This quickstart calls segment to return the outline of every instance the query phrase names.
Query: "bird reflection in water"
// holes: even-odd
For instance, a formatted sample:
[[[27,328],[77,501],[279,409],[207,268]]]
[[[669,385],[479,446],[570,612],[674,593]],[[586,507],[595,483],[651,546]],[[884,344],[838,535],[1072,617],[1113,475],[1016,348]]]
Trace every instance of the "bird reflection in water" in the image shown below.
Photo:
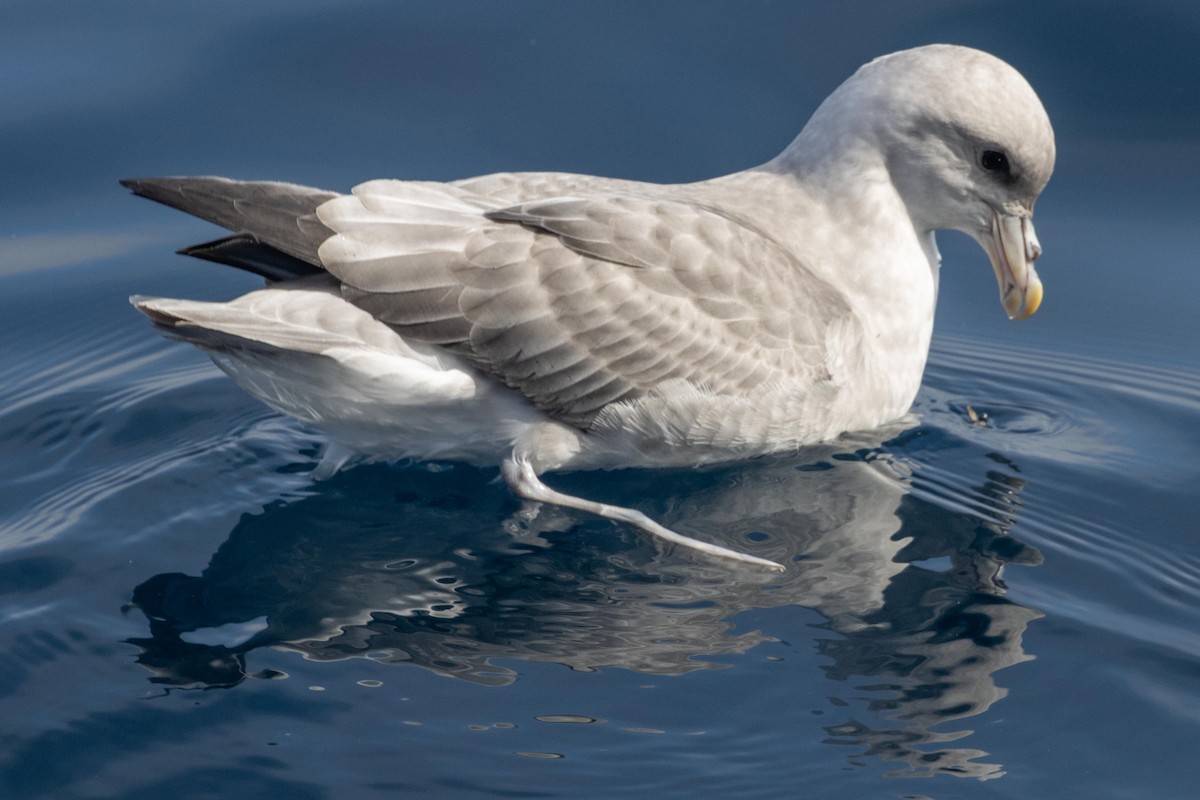
[[[553,662],[584,671],[617,666],[647,674],[672,675],[726,666],[699,658],[737,655],[774,638],[759,632],[732,633],[734,615],[752,609],[800,606],[816,610],[825,620],[816,637],[828,679],[848,686],[836,704],[870,711],[873,727],[851,716],[826,726],[828,744],[849,746],[853,764],[867,756],[897,763],[900,775],[943,773],[985,778],[1003,774],[1000,765],[980,763],[983,751],[950,745],[972,731],[943,731],[948,723],[981,714],[1007,693],[992,680],[995,671],[1030,658],[1020,647],[1026,625],[1040,614],[1004,598],[1003,566],[1040,563],[1040,553],[1009,535],[1024,484],[1014,466],[995,455],[981,471],[977,452],[953,471],[982,473],[974,486],[958,477],[958,488],[940,486],[937,467],[918,468],[915,478],[899,453],[922,449],[921,440],[942,435],[924,425],[897,436],[847,437],[829,448],[723,468],[672,474],[673,494],[656,513],[676,530],[722,542],[788,565],[784,576],[736,568],[680,552],[666,554],[608,523],[549,509],[531,518],[513,512],[512,502],[488,473],[460,467],[434,474],[422,467],[405,468],[399,494],[395,468],[363,467],[316,485],[311,495],[243,517],[201,575],[156,574],[133,590],[133,603],[149,620],[150,636],[131,640],[155,683],[178,687],[227,687],[268,673],[247,674],[244,654],[262,646],[292,649],[318,661],[360,657],[409,664],[478,684],[505,685],[517,674],[495,663],[503,658]],[[606,489],[631,496],[645,489],[635,480],[610,479]]]

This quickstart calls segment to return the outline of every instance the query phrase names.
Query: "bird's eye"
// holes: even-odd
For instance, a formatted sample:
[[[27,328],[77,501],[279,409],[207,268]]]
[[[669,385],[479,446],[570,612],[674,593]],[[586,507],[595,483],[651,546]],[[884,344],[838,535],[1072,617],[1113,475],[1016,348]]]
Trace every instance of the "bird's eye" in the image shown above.
[[[1007,157],[1003,152],[994,150],[986,150],[981,154],[980,163],[985,170],[1005,175],[1009,174],[1010,170],[1010,165]]]

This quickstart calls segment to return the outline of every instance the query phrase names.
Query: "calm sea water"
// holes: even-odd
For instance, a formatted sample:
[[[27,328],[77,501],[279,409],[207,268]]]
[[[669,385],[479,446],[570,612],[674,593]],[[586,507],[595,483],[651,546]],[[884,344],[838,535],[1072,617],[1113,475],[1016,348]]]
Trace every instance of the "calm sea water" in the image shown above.
[[[0,763],[0,796],[25,798],[692,797],[769,798],[1196,797],[1200,726],[1200,370],[1197,359],[1200,14],[1191,3],[561,3],[76,2],[9,0],[0,11]],[[562,169],[677,182],[763,162],[788,142],[823,96],[869,57],[934,40],[981,46],[1015,63],[1039,90],[1059,133],[1060,167],[1037,211],[1048,299],[1035,319],[1006,322],[984,254],[963,237],[942,237],[945,264],[936,346],[912,420],[814,451],[711,470],[557,475],[561,488],[637,507],[677,528],[789,563],[782,579],[657,550],[633,532],[590,517],[550,510],[526,525],[494,472],[447,464],[360,467],[314,483],[319,439],[246,398],[196,350],[158,338],[125,301],[132,292],[225,299],[256,286],[253,278],[170,254],[217,231],[127,195],[115,180],[134,175],[211,174],[292,180],[342,190],[371,177],[445,179],[505,169]]]

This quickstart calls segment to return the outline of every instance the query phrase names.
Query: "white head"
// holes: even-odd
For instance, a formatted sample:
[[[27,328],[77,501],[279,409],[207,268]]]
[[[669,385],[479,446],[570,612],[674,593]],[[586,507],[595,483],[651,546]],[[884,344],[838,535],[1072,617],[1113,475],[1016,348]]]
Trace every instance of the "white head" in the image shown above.
[[[942,229],[960,230],[974,237],[988,253],[999,281],[1002,302],[1010,317],[1025,318],[1037,310],[1043,290],[1032,264],[1041,252],[1032,225],[1033,204],[1050,178],[1055,158],[1054,136],[1048,117],[1033,89],[1015,69],[988,53],[960,46],[932,45],[883,56],[862,67],[823,103],[793,147],[815,142],[810,136],[837,143],[840,152],[864,144],[883,156],[890,177],[904,201],[919,233]]]

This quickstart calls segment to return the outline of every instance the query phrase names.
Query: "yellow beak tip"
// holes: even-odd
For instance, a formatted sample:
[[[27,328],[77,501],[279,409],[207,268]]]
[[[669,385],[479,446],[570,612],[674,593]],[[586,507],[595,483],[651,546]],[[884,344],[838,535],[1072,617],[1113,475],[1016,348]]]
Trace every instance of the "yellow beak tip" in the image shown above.
[[[1035,282],[1029,289],[1026,295],[1023,318],[1031,316],[1037,311],[1041,304],[1043,299],[1043,288],[1041,282]]]
[[[1023,298],[1017,290],[1011,290],[1002,301],[1011,320],[1023,320],[1033,315],[1041,305],[1043,298],[1043,287],[1040,281],[1034,280],[1029,287]]]

